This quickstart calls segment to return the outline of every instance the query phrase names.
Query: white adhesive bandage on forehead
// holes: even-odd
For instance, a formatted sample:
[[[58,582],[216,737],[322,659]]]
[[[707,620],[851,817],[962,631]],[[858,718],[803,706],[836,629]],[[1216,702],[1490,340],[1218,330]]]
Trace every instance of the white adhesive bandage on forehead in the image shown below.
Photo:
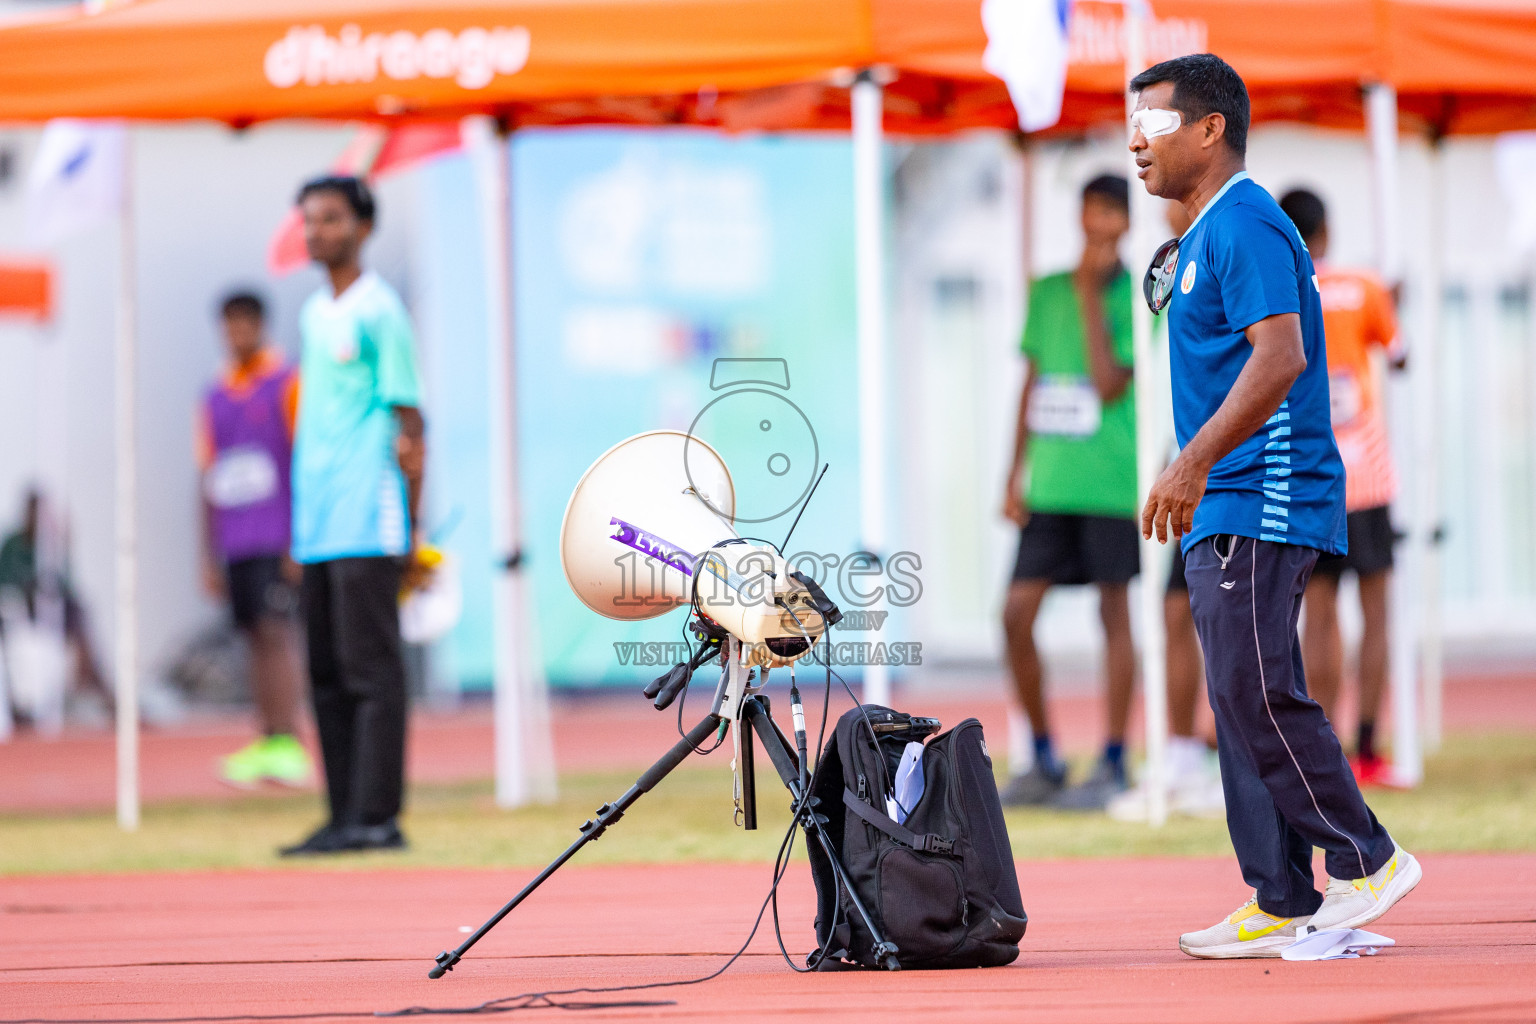
[[[1175,110],[1156,108],[1146,108],[1133,112],[1130,121],[1132,132],[1140,131],[1144,138],[1149,139],[1173,133],[1179,129],[1182,123],[1181,114]]]

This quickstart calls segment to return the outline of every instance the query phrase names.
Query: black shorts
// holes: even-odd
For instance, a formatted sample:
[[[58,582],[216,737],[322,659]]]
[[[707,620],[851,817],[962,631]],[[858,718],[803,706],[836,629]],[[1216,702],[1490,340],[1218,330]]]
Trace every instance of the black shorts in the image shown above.
[[[228,592],[236,625],[243,629],[252,629],[264,618],[291,618],[296,614],[298,606],[298,592],[284,577],[282,571],[283,557],[274,555],[255,557],[232,562],[227,566]]]
[[[1124,584],[1139,572],[1139,535],[1136,522],[1130,518],[1036,512],[1032,514],[1022,530],[1012,579],[1016,581],[1043,580],[1062,585],[1097,583]]]
[[[1393,552],[1396,536],[1387,506],[1379,506],[1347,513],[1348,554],[1341,556],[1324,554],[1319,557],[1314,572],[1314,576],[1325,576],[1337,582],[1347,569],[1361,576],[1370,576],[1392,569],[1394,564]]]

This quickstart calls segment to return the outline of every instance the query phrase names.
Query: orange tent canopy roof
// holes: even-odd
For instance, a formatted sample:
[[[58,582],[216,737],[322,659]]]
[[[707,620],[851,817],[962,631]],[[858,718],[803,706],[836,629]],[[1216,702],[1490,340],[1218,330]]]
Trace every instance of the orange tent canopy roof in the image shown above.
[[[1483,133],[1536,128],[1536,3],[1524,0],[1383,0],[1386,10],[1383,45],[1387,55],[1386,80],[1396,85],[1405,116],[1434,133]]]
[[[40,120],[55,116],[217,120],[237,125],[275,118],[379,119],[493,113],[517,125],[594,123],[701,124],[733,129],[847,128],[849,69],[885,65],[897,73],[886,93],[887,128],[900,133],[1017,124],[1004,84],[985,69],[981,0],[219,0],[137,0],[90,16],[76,12],[32,18],[0,29],[0,120]],[[1209,49],[1228,59],[1248,82],[1256,120],[1296,120],[1348,128],[1363,124],[1360,85],[1377,80],[1396,84],[1405,116],[1447,132],[1536,126],[1536,8],[1527,0],[1158,0],[1146,34],[1148,61]],[[1071,29],[1071,56],[1061,130],[1076,130],[1123,117],[1123,6],[1098,0],[1079,0]]]
[[[95,13],[32,20],[0,31],[0,119],[34,120],[62,114],[151,119],[210,119],[239,124],[286,117],[365,118],[413,113],[446,116],[503,110],[527,103],[694,93],[706,84],[727,92],[807,80],[864,56],[855,5],[807,0],[386,0],[141,0]]]

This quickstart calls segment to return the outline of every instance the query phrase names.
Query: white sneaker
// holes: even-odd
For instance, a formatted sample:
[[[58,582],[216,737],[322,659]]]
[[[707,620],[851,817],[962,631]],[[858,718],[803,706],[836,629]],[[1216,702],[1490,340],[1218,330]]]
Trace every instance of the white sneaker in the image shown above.
[[[1369,877],[1349,880],[1329,878],[1322,905],[1310,920],[1310,930],[1359,928],[1379,918],[1414,888],[1422,878],[1422,870],[1417,859],[1396,845],[1393,857],[1381,868]]]
[[[1201,818],[1222,818],[1225,813],[1224,797],[1218,769],[1207,773],[1202,767],[1193,772],[1186,772],[1175,776],[1170,785],[1168,795],[1168,810],[1172,814]],[[1105,807],[1111,819],[1126,822],[1146,822],[1149,817],[1149,795],[1145,775],[1136,786],[1114,796]]]
[[[1277,918],[1259,909],[1256,895],[1220,923],[1202,931],[1182,935],[1178,944],[1181,951],[1193,957],[1207,959],[1280,958],[1283,950],[1298,938],[1298,929],[1308,924],[1309,918]]]

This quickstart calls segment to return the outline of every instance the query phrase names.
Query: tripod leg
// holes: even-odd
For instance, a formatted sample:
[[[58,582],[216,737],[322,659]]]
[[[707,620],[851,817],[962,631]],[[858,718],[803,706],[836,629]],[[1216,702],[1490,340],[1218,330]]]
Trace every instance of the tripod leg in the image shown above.
[[[874,954],[878,963],[887,970],[901,970],[896,955],[898,948],[884,939],[872,916],[850,882],[836,850],[813,806],[809,806],[802,800],[801,771],[798,757],[787,739],[772,718],[765,697],[755,696],[744,703],[743,718],[761,738],[765,750],[790,792],[799,811],[800,822],[808,838],[814,836],[826,855],[838,884],[847,895],[855,911],[863,920],[872,938]]]
[[[765,751],[785,785],[797,802],[801,796],[801,769],[798,756],[772,718],[766,696],[756,695],[744,702],[742,720],[749,725],[761,740]]]
[[[757,830],[758,824],[755,775],[755,740],[751,730],[745,730],[739,738],[738,778],[742,789],[740,793],[743,829],[747,831]]]
[[[707,716],[655,763],[616,801],[598,808],[596,816],[580,826],[581,836],[543,870],[473,934],[454,950],[441,952],[435,959],[436,965],[429,972],[429,978],[440,978],[460,961],[465,953],[586,844],[595,840],[644,794],[650,790],[715,733],[722,719],[712,713]]]

